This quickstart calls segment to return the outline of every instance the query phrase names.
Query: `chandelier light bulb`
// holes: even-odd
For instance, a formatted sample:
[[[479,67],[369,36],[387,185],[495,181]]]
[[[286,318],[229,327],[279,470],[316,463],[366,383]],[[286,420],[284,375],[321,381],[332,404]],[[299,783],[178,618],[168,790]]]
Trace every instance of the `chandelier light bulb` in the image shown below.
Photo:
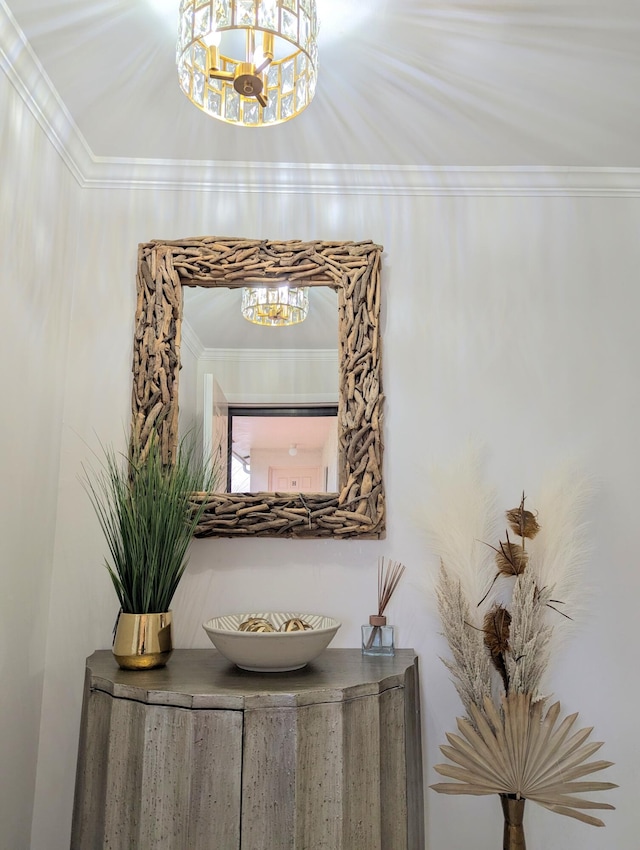
[[[201,39],[204,44],[208,47],[218,47],[220,44],[222,35],[220,31],[215,28],[213,28],[205,35]]]

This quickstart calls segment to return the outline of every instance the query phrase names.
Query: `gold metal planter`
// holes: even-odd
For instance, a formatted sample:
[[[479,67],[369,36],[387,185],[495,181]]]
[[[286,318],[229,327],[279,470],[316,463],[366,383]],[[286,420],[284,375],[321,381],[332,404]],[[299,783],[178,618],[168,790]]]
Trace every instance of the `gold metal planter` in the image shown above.
[[[172,611],[163,613],[137,614],[120,613],[118,620],[112,649],[114,657],[121,668],[134,670],[147,669],[164,666],[167,662],[173,650],[172,635]]]

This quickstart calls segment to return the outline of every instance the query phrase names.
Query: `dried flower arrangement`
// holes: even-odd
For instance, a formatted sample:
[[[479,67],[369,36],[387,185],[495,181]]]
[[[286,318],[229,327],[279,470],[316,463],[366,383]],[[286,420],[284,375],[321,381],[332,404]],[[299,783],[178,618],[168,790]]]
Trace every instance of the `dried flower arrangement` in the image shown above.
[[[459,734],[447,734],[448,745],[440,748],[449,761],[435,766],[435,771],[451,780],[430,787],[445,794],[500,795],[505,820],[504,848],[525,849],[522,817],[525,799],[530,799],[551,810],[599,827],[604,823],[583,810],[614,809],[612,805],[582,798],[581,794],[618,787],[611,782],[579,781],[583,777],[611,766],[612,762],[589,759],[603,744],[586,742],[593,729],[572,730],[578,714],[560,720],[560,703],[550,705],[541,688],[556,636],[573,622],[578,605],[579,574],[586,550],[584,526],[579,517],[589,488],[585,479],[563,484],[556,493],[547,533],[543,535],[535,513],[526,509],[524,493],[519,506],[505,512],[509,529],[498,546],[478,544],[473,531],[480,533],[479,541],[496,527],[493,495],[483,487],[476,467],[470,479],[482,492],[465,502],[462,518],[452,498],[457,484],[448,483],[439,515],[430,524],[431,539],[442,561],[436,592],[439,613],[452,658],[445,660],[467,715],[457,720]],[[459,526],[467,515],[472,522],[471,543]]]

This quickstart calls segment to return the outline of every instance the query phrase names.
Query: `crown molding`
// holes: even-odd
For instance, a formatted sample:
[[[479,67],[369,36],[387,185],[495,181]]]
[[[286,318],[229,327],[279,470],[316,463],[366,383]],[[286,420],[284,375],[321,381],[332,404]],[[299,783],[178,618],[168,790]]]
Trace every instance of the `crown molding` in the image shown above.
[[[521,166],[471,167],[402,166],[393,164],[254,163],[95,157],[4,0],[0,0],[0,66],[39,124],[79,185],[86,189],[150,189],[167,191],[294,194],[320,194],[400,196],[535,196],[640,197],[640,168],[588,167],[535,167]]]
[[[0,66],[79,185],[85,185],[85,176],[90,170],[94,158],[88,145],[50,79],[4,0],[0,0]]]
[[[253,407],[257,406],[270,407],[278,406],[297,407],[313,407],[331,405],[338,405],[338,398],[336,393],[315,393],[311,394],[299,393],[292,394],[271,392],[262,394],[254,393],[229,393],[225,397],[228,404],[237,407]]]
[[[407,196],[575,196],[640,197],[640,169],[563,167],[445,167],[353,164],[208,162],[133,160],[93,158],[91,174],[86,174],[83,185],[87,188],[153,189],[170,191],[291,194]]]
[[[288,362],[300,364],[301,362],[326,364],[337,365],[338,361],[337,349],[260,349],[238,348],[202,348],[199,358],[202,362],[229,362],[235,364],[242,363],[253,364],[266,362],[280,364]]]
[[[195,359],[198,360],[203,357],[206,350],[203,345],[199,337],[187,320],[183,318],[181,328],[181,342],[190,352]]]

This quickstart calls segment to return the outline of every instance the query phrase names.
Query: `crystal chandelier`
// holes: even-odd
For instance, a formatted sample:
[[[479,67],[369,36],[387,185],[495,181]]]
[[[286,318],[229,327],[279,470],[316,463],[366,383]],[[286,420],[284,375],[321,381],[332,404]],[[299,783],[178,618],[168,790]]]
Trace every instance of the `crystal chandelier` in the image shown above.
[[[268,126],[284,122],[300,114],[311,102],[316,88],[318,25],[315,0],[181,0],[177,51],[177,62],[180,87],[192,103],[209,115],[229,123],[242,126]]]
[[[296,324],[304,321],[307,316],[309,307],[308,287],[291,287],[290,286],[244,287],[242,295],[241,311],[244,318],[256,324],[271,326],[284,326]]]

